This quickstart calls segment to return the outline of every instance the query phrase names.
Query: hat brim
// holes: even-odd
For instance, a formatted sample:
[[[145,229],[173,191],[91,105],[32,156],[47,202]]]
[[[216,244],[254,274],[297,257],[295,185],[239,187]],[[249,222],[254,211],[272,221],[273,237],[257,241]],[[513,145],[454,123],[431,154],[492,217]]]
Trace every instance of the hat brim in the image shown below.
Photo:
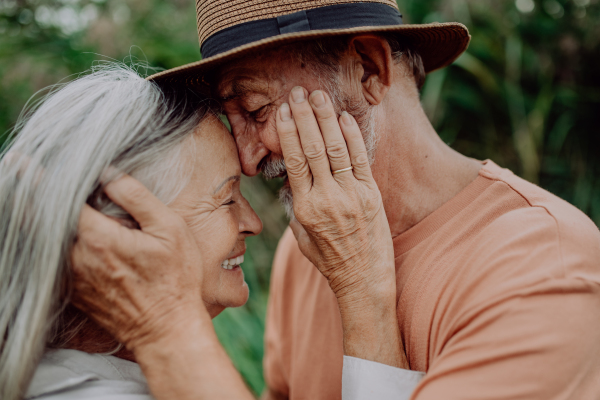
[[[299,32],[279,35],[247,44],[209,58],[157,73],[146,78],[166,88],[187,88],[206,93],[210,91],[210,84],[203,78],[216,68],[236,59],[242,58],[258,51],[266,51],[286,44],[318,38],[363,33],[390,33],[394,34],[420,55],[423,61],[425,72],[428,73],[447,66],[456,60],[468,47],[471,37],[466,27],[459,23],[433,23],[429,24],[414,24],[386,26],[371,26],[343,29],[319,30]]]

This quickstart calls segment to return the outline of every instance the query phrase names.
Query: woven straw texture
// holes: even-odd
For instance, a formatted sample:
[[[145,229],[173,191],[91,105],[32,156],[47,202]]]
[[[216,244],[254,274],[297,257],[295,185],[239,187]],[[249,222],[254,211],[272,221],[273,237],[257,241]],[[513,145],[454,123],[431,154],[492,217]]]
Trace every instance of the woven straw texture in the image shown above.
[[[196,3],[198,31],[200,46],[212,35],[226,28],[243,23],[258,20],[273,18],[292,13],[327,6],[352,3],[382,3],[398,9],[397,4],[395,0],[272,0],[197,0]]]
[[[163,86],[177,91],[191,89],[207,93],[210,91],[210,83],[205,80],[205,76],[226,63],[295,42],[315,39],[322,37],[366,33],[391,33],[421,55],[426,73],[448,66],[465,51],[470,41],[470,36],[466,27],[459,23],[434,23],[430,24],[381,26],[370,26],[342,29],[313,30],[282,34],[246,44],[214,56],[153,75],[147,78]],[[395,0],[197,0],[197,18],[200,45],[215,33],[227,28],[252,21],[274,18],[299,11],[308,10],[326,6],[356,3],[380,3],[398,9]]]

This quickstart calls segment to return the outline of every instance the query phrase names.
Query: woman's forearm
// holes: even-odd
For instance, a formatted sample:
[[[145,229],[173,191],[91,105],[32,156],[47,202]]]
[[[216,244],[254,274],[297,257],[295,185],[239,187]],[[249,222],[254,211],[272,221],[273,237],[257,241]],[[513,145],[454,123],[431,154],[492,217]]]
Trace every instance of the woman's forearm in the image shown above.
[[[134,349],[135,356],[145,375],[152,393],[157,400],[187,400],[214,399],[249,400],[254,399],[219,342],[208,314],[199,311],[189,313],[184,320],[168,330],[168,334],[154,341],[148,341]]]

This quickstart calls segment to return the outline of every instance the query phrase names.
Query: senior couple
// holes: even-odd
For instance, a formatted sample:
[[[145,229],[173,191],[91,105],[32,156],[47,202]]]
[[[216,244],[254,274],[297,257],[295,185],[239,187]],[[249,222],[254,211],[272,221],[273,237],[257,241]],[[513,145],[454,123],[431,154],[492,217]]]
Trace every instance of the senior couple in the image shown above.
[[[267,319],[264,399],[600,399],[600,232],[588,218],[572,206],[491,162],[474,160],[457,153],[440,140],[421,108],[418,92],[426,73],[448,65],[466,49],[470,36],[462,24],[403,25],[395,1],[303,0],[199,0],[197,4],[199,37],[204,60],[143,79],[125,67],[109,65],[62,87],[20,121],[0,163],[0,247],[0,328],[3,338],[0,359],[0,397],[5,400],[25,399],[251,399],[251,395],[218,342],[210,320],[227,307],[243,306],[249,294],[243,273],[244,238],[260,233],[262,223],[239,191],[240,174],[286,178],[280,197],[292,220],[274,259]],[[231,125],[231,135],[214,114],[223,109]]]

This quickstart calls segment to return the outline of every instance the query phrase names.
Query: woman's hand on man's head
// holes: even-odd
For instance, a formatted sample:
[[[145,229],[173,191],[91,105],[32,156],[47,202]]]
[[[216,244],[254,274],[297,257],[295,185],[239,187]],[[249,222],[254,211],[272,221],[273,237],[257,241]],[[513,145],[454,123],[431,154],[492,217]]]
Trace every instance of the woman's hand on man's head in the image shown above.
[[[159,400],[211,398],[236,399],[253,399],[220,344],[201,296],[202,276],[202,257],[192,234],[183,219],[153,196],[142,184],[129,176],[124,176],[105,186],[105,191],[109,198],[128,212],[140,224],[140,230],[130,229],[86,206],[81,212],[78,230],[78,239],[71,254],[74,274],[74,292],[73,303],[133,352],[147,379],[153,397]]]
[[[167,207],[146,189],[141,183],[126,175],[106,185],[105,193],[117,204],[131,214],[140,226],[140,230],[127,228],[86,205],[80,215],[77,240],[72,251],[72,264],[74,276],[74,286],[73,303],[81,309],[135,353],[136,348],[146,343],[160,340],[162,336],[168,336],[173,328],[189,318],[189,314],[206,313],[207,320],[210,321],[201,298],[202,268],[202,258],[192,234],[182,218]]]

